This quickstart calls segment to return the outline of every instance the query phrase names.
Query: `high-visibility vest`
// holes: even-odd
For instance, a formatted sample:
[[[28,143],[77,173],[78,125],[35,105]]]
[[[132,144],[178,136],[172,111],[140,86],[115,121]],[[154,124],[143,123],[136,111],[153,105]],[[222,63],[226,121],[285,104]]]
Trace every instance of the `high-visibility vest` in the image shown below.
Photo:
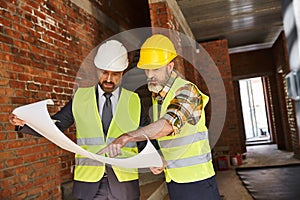
[[[193,182],[203,180],[213,176],[215,173],[212,163],[211,151],[208,138],[208,131],[205,122],[205,114],[204,107],[208,102],[209,98],[196,87],[202,96],[203,104],[200,120],[194,125],[186,123],[182,126],[180,132],[173,136],[172,135],[163,137],[158,139],[159,145],[164,158],[167,162],[167,166],[165,172],[166,182],[175,181],[173,182],[182,183]],[[161,118],[166,112],[166,110],[171,101],[175,96],[175,92],[181,87],[188,83],[194,84],[178,77],[174,82],[162,104],[160,116]],[[157,111],[157,100],[153,98],[153,119],[157,120],[158,116]]]
[[[140,100],[137,94],[122,88],[117,106],[108,130],[106,139],[103,132],[102,124],[98,109],[95,91],[95,87],[90,87],[88,88],[79,88],[76,92],[73,99],[72,110],[76,126],[76,134],[77,144],[89,152],[96,153],[112,141],[123,133],[135,130],[139,127],[141,107],[140,106]],[[102,163],[78,154],[75,154],[75,163],[74,180],[86,182],[97,182],[103,177],[105,169],[105,165]],[[112,166],[117,178],[120,182],[134,180],[138,179],[138,170]],[[138,152],[137,146],[135,142],[129,142],[126,146],[121,149],[122,155],[117,158],[124,158],[136,155]]]

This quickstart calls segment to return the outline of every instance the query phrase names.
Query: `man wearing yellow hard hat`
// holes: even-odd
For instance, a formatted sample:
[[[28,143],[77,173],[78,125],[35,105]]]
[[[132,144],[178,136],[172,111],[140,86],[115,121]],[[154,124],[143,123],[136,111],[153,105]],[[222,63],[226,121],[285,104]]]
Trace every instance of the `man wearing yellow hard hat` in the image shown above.
[[[52,118],[59,129],[63,131],[76,122],[76,136],[77,144],[83,148],[91,152],[96,153],[106,145],[124,132],[135,130],[140,126],[148,125],[146,116],[143,114],[140,99],[137,94],[125,89],[120,86],[124,70],[128,67],[128,58],[127,51],[123,44],[116,40],[109,40],[102,44],[97,50],[94,61],[98,78],[98,83],[90,87],[79,87],[73,98],[57,113]],[[80,155],[76,153],[75,158],[75,163],[73,189],[73,196],[79,199],[86,200],[115,200],[119,199],[126,200],[139,200],[140,194],[137,169],[126,169],[107,165]],[[9,119],[12,124],[16,126],[21,126],[18,131],[24,133],[41,136],[25,125],[25,122],[13,114],[10,114]],[[122,158],[134,155],[138,153],[138,147],[136,142],[129,142],[125,147]]]
[[[142,46],[140,52],[140,58],[138,63],[138,67],[145,70],[148,84],[148,89],[152,92],[153,112],[153,116],[154,122],[138,130],[125,133],[119,137],[100,152],[108,152],[113,157],[119,155],[123,146],[129,142],[144,140],[143,133],[152,139],[157,139],[166,164],[161,168],[150,168],[154,174],[158,174],[164,171],[170,197],[171,200],[218,200],[220,199],[214,171],[208,137],[208,130],[205,124],[205,115],[204,108],[208,102],[209,98],[198,89],[196,85],[180,77],[174,70],[174,64],[173,60],[177,55],[176,51],[173,44],[168,37],[160,34],[155,34],[146,40]]]

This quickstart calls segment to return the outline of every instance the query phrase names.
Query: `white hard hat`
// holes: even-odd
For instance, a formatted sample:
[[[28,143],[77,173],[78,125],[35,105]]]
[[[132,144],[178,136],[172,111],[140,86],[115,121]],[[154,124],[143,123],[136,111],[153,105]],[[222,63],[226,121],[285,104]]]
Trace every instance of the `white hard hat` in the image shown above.
[[[104,43],[98,48],[97,53],[94,59],[94,63],[96,67],[103,70],[114,71],[124,71],[128,66],[128,58],[127,51],[123,44],[116,40],[109,40]]]

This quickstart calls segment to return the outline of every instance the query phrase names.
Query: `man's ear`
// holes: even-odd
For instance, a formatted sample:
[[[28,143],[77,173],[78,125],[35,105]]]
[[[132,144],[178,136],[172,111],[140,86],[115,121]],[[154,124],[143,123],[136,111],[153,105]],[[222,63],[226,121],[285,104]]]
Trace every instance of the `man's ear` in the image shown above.
[[[168,74],[170,74],[174,67],[174,63],[172,60],[167,66]]]

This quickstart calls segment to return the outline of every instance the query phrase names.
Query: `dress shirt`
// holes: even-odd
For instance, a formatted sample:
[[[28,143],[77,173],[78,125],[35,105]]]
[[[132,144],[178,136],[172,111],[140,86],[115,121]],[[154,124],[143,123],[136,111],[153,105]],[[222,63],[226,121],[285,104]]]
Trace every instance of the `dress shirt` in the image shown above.
[[[105,93],[99,85],[98,86],[98,93],[99,97],[98,95],[99,100],[98,98],[99,112],[102,119],[102,112],[104,104],[106,100],[105,96],[103,94]],[[118,101],[120,92],[120,88],[119,87],[113,91],[112,94],[111,98],[109,99],[111,99],[112,107],[112,111],[113,115],[114,115]]]

